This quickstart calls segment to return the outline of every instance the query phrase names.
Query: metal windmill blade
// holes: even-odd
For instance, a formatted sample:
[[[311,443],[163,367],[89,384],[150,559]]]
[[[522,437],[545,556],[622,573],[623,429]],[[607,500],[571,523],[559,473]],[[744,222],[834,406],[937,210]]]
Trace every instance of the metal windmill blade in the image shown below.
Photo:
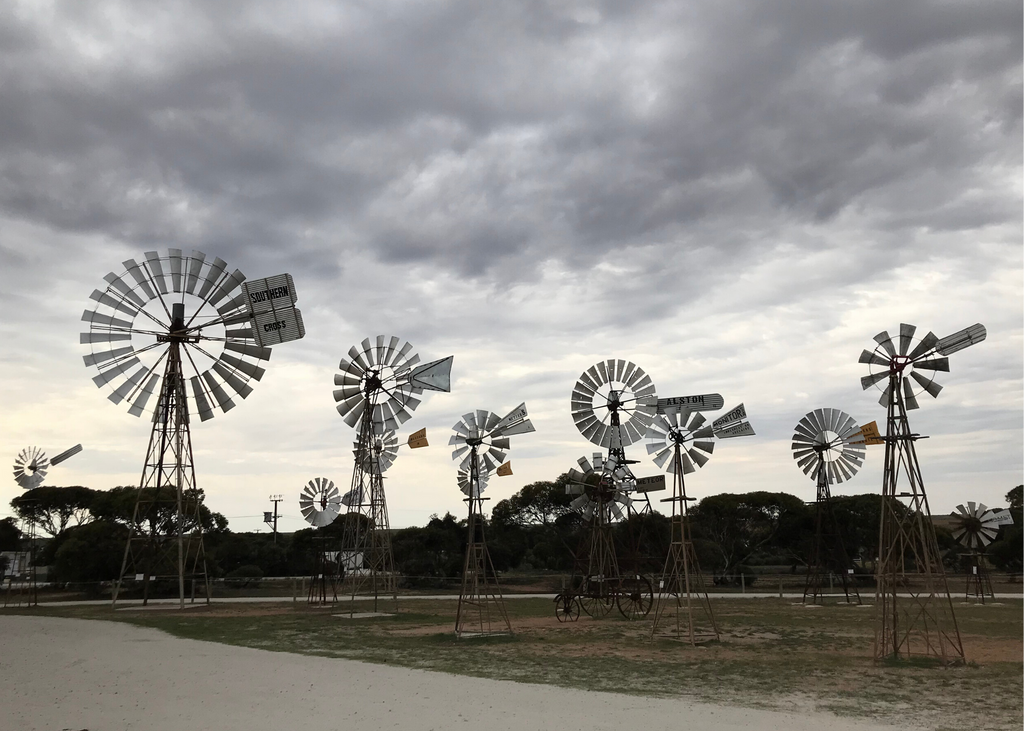
[[[388,430],[378,435],[371,435],[368,454],[360,454],[360,437],[358,431],[353,445],[353,453],[363,470],[370,470],[374,462],[378,463],[380,472],[385,472],[394,462],[397,457],[399,444],[395,431]]]
[[[327,526],[335,520],[340,512],[342,502],[338,488],[329,479],[317,477],[309,481],[300,494],[299,503],[300,510],[305,520],[314,527],[319,528]]]
[[[36,447],[27,447],[19,452],[15,460],[13,470],[14,479],[19,486],[27,490],[36,488],[43,483],[51,462],[47,458],[44,451]]]
[[[460,490],[468,497],[471,497],[471,483],[470,472],[466,470],[460,469],[457,475],[457,479]],[[478,474],[479,491],[475,497],[481,496],[486,489],[488,482],[489,476],[481,470]]]
[[[216,258],[211,262],[198,250],[185,257],[179,249],[169,249],[166,253],[146,252],[143,260],[126,259],[124,273],[105,275],[106,288],[92,292],[93,305],[83,313],[81,320],[90,324],[79,340],[91,350],[84,358],[85,365],[97,368],[94,384],[111,389],[110,401],[127,404],[129,413],[138,417],[150,412],[157,420],[167,355],[171,341],[179,342],[183,382],[188,384],[181,396],[190,402],[192,411],[204,421],[213,417],[217,408],[226,412],[235,406],[234,397],[246,398],[252,391],[252,382],[260,380],[266,371],[260,364],[270,358],[270,348],[259,346],[250,323],[250,313],[241,286],[246,278],[238,269],[228,274],[225,262]]]
[[[791,450],[798,465],[812,480],[816,480],[819,470],[823,469],[830,483],[840,483],[853,477],[863,464],[865,449],[859,428],[853,417],[838,409],[816,409],[799,420],[792,438]]]
[[[592,461],[583,456],[576,462],[581,469],[569,468],[569,482],[566,487],[566,494],[574,497],[570,504],[571,508],[581,513],[584,521],[591,521],[598,510],[608,506],[610,514],[617,519],[622,519],[621,509],[612,503],[628,506],[631,502],[623,485],[619,472],[625,468],[612,459],[606,459],[602,453],[593,453]]]
[[[654,385],[649,376],[635,364],[619,359],[610,359],[595,364],[583,372],[573,388],[571,399],[571,415],[581,434],[591,442],[605,448],[617,449],[633,443],[642,438],[657,413],[657,397]],[[619,421],[618,428],[613,425],[613,413]]]
[[[875,384],[882,390],[879,403],[886,407],[893,398],[902,400],[906,409],[911,410],[919,408],[918,396],[923,392],[936,399],[943,387],[935,381],[935,372],[949,372],[948,355],[984,340],[987,334],[986,329],[980,323],[941,339],[930,331],[920,339],[916,338],[917,326],[904,323],[899,326],[898,346],[886,330],[874,337],[877,345],[873,351],[863,350],[858,362],[869,365],[870,374],[861,378],[862,389],[867,389]],[[898,385],[898,393],[892,394],[893,378]]]
[[[690,474],[706,464],[714,450],[714,427],[706,422],[706,418],[701,412],[691,412],[686,409],[677,410],[672,409],[654,419],[647,433],[647,453],[652,456],[656,465],[672,475],[677,471],[675,456],[677,445],[679,449],[679,461],[683,474]]]
[[[966,505],[958,505],[953,515],[956,519],[952,534],[956,540],[970,550],[982,551],[996,539],[1001,525],[1012,524],[1013,520],[1011,514],[1006,510],[997,511],[988,509],[984,504],[969,501]]]
[[[459,470],[469,472],[474,454],[477,458],[479,474],[486,475],[496,470],[504,461],[510,448],[510,439],[506,436],[496,436],[500,434],[523,433],[534,430],[526,416],[525,404],[523,404],[503,419],[493,412],[481,409],[465,414],[453,427],[453,433],[449,440],[449,446],[453,446],[452,459],[459,463]]]
[[[355,427],[363,416],[364,411],[369,410],[374,432],[379,434],[387,430],[394,431],[409,418],[420,402],[418,396],[425,390],[449,391],[452,356],[421,365],[419,356],[413,352],[412,345],[393,336],[378,335],[372,342],[370,338],[364,339],[360,345],[351,347],[339,364],[340,372],[334,378],[335,385],[340,387],[333,392],[338,411],[349,425]]]

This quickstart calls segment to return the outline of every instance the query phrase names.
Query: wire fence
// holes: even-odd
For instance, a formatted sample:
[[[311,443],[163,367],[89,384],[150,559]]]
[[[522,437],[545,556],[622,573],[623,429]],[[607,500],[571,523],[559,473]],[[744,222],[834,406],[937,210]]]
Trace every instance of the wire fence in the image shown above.
[[[802,596],[807,584],[807,574],[790,572],[776,573],[702,574],[709,595]],[[115,581],[57,583],[38,579],[33,583],[30,573],[3,577],[4,605],[25,603],[16,599],[34,591],[40,602],[76,601],[110,599]],[[289,597],[305,601],[311,578],[307,576],[285,576],[281,577],[234,577],[210,579],[210,598],[229,599],[258,599],[262,597],[273,600]],[[509,572],[498,577],[503,593],[509,596],[520,594],[550,595],[579,589],[579,577],[566,573],[529,573]],[[399,575],[397,579],[398,593],[404,596],[459,594],[462,582],[461,576],[429,576]],[[989,576],[993,592],[998,595],[1024,597],[1024,579],[1020,573],[992,572]],[[967,574],[946,574],[946,581],[951,597],[969,598],[975,595],[974,576]],[[859,574],[848,578],[847,587],[860,595],[861,601],[872,601],[876,591],[874,575]],[[148,591],[150,598],[178,597],[178,583],[176,578],[152,578]],[[126,581],[119,596],[129,602],[142,597],[142,581]],[[825,579],[819,593],[844,595],[844,588],[840,576],[833,575]],[[923,578],[909,576],[906,588],[913,591],[927,590]],[[351,594],[351,581],[337,581],[338,596]],[[650,576],[654,593],[659,591],[659,577]],[[195,596],[202,597],[205,593],[201,585],[196,585]],[[186,582],[186,595],[193,596],[192,583]]]

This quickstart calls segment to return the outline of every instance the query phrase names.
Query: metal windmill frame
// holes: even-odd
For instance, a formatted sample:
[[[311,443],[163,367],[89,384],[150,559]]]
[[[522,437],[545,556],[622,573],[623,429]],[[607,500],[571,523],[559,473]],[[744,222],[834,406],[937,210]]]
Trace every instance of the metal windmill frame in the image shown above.
[[[659,586],[651,632],[652,638],[656,636],[663,621],[668,618],[669,599],[674,600],[674,619],[670,631],[674,637],[687,639],[692,646],[701,641],[720,639],[720,631],[711,606],[706,585],[693,544],[688,502],[695,500],[687,495],[685,485],[681,443],[675,441],[672,452],[673,476],[673,491],[671,497],[664,500],[672,504],[670,543]],[[706,618],[711,630],[706,630],[696,622],[694,616],[694,602]]]
[[[485,520],[482,503],[488,475],[497,469],[499,475],[511,475],[510,462],[502,465],[510,448],[510,436],[535,432],[524,402],[502,418],[492,412],[479,410],[465,414],[453,428],[454,432],[448,446],[455,446],[452,456],[460,465],[458,481],[468,506],[467,541],[455,629],[456,637],[462,638],[512,634],[512,629],[497,576],[486,542]]]
[[[849,480],[859,470],[864,458],[864,435],[854,419],[840,409],[824,408],[809,412],[798,423],[793,437],[792,450],[799,467],[816,482],[815,519],[815,531],[802,602],[816,604],[825,602],[825,585],[831,586],[831,575],[839,576],[845,602],[861,604],[861,597],[852,579],[853,565],[849,558],[835,514],[830,484]]]
[[[35,560],[38,531],[36,522],[26,519],[21,521],[25,527],[23,541],[27,541],[29,550],[15,550],[14,567],[18,570],[8,573],[8,585],[5,593],[4,606],[20,606],[23,602],[28,606],[38,606],[38,575]],[[82,444],[78,444],[49,459],[43,450],[36,447],[28,447],[20,451],[15,460],[13,467],[14,482],[27,491],[25,495],[31,495],[33,490],[41,486],[50,468],[83,451]]]
[[[632,518],[638,515],[628,494],[635,491],[636,480],[628,465],[637,463],[626,458],[625,447],[642,438],[656,411],[657,398],[652,380],[644,370],[631,362],[620,359],[606,359],[593,365],[581,374],[573,388],[571,399],[571,415],[581,434],[595,445],[607,450],[607,456],[595,454],[593,468],[585,457],[578,460],[584,474],[577,473],[576,483],[566,488],[580,500],[585,497],[598,507],[584,514],[589,526],[574,557],[575,570],[573,582],[580,585],[556,597],[556,616],[562,621],[578,617],[579,606],[591,616],[602,617],[616,604],[626,618],[634,619],[647,614],[654,599],[650,580],[640,573],[640,548],[643,536],[634,534]],[[630,535],[631,553],[626,560],[632,570],[622,572],[612,529],[612,518],[625,519]],[[606,413],[598,417],[597,409],[606,409]],[[649,495],[642,494],[649,509]]]
[[[330,537],[323,532],[339,515],[341,504],[340,494],[333,481],[326,478],[317,477],[310,480],[300,494],[299,505],[303,518],[318,532],[313,536],[314,552],[314,563],[307,596],[307,603],[311,605],[334,605],[339,601],[337,596],[339,564],[335,557],[339,552],[330,550]]]
[[[686,494],[685,475],[693,473],[707,464],[715,449],[715,440],[756,435],[742,403],[709,424],[703,412],[720,410],[725,403],[720,393],[658,399],[658,413],[647,431],[647,451],[657,466],[665,469],[673,475],[673,493],[661,502],[671,502],[672,508],[670,541],[660,580],[651,637],[661,634],[688,641],[692,644],[720,639],[720,631],[713,613],[693,542],[688,503],[694,500]],[[707,620],[702,624],[695,618],[694,601]]]
[[[949,371],[947,355],[986,339],[986,330],[980,323],[941,339],[930,332],[914,345],[916,326],[901,323],[898,350],[886,330],[875,336],[877,346],[874,351],[863,350],[859,362],[884,368],[861,379],[864,390],[883,380],[887,384],[879,401],[887,410],[878,557],[876,568],[876,623],[874,655],[876,661],[924,656],[947,665],[965,663],[965,653],[935,533],[915,443],[923,436],[912,432],[906,412],[919,407],[910,379],[935,398],[942,387],[918,371]]]
[[[985,557],[985,549],[998,535],[1000,526],[1013,523],[1012,514],[1007,510],[990,510],[983,504],[970,501],[965,505],[959,504],[952,514],[957,520],[957,524],[953,529],[953,538],[967,549],[970,565],[966,580],[965,599],[978,598],[983,605],[986,601],[986,597],[996,599]]]
[[[134,417],[152,411],[152,427],[119,575],[111,596],[115,606],[128,578],[142,581],[143,604],[148,603],[151,579],[176,579],[180,609],[185,607],[185,581],[190,581],[192,602],[199,581],[208,601],[210,588],[202,534],[202,493],[196,485],[191,436],[191,414],[198,414],[202,422],[214,417],[215,407],[226,413],[235,406],[233,394],[245,399],[266,371],[258,364],[270,358],[270,346],[305,336],[293,282],[287,273],[249,282],[239,270],[228,271],[226,262],[194,250],[189,257],[176,248],[162,254],[146,251],[144,261],[126,260],[124,273],[105,275],[106,289],[89,295],[95,304],[83,313],[82,320],[89,323],[89,331],[81,334],[81,343],[90,346],[83,362],[99,370],[93,381],[99,387],[113,389],[108,398],[115,404],[125,403]],[[185,313],[187,297],[198,303],[190,315]]]
[[[410,342],[400,346],[400,338],[379,335],[373,344],[368,337],[361,342],[361,349],[352,346],[340,363],[340,373],[334,377],[336,408],[348,425],[357,428],[354,465],[350,490],[342,500],[350,509],[345,516],[340,561],[347,569],[348,592],[354,601],[358,595],[372,596],[376,613],[381,595],[389,596],[397,603],[397,583],[383,473],[386,469],[377,447],[377,438],[388,430],[393,431],[410,418],[424,390],[449,391],[452,356],[421,364]],[[412,436],[408,445],[415,446]]]

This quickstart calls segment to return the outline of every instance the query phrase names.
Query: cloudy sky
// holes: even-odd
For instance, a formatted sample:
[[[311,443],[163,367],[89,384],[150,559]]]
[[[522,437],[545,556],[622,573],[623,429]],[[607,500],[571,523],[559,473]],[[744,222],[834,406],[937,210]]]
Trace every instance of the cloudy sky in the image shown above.
[[[235,530],[259,529],[269,493],[285,493],[283,531],[302,527],[295,500],[303,483],[318,475],[348,485],[353,432],[334,411],[332,376],[349,345],[383,332],[411,341],[424,360],[454,354],[452,392],[428,394],[405,430],[427,427],[432,447],[400,455],[386,482],[393,526],[423,524],[431,513],[464,512],[447,443],[452,424],[470,408],[505,412],[526,400],[538,432],[513,439],[513,476],[492,480],[488,495],[499,500],[534,480],[552,479],[594,449],[572,426],[568,396],[579,373],[601,358],[628,358],[649,371],[661,396],[716,392],[746,406],[758,436],[721,442],[711,462],[687,482],[692,495],[779,489],[812,500],[814,488],[790,457],[789,437],[802,414],[817,407],[840,407],[862,422],[885,419],[876,391],[861,391],[858,355],[877,332],[908,322],[942,336],[981,321],[989,340],[953,356],[941,396],[911,414],[931,504],[937,514],[969,499],[997,505],[1022,474],[1022,12],[1019,2],[823,2],[819,0],[695,3],[505,2],[12,2],[0,4],[0,325],[0,451],[11,463],[21,448],[36,444],[52,454],[81,441],[86,451],[51,471],[47,484],[107,488],[139,480],[150,425],[109,402],[82,362],[80,315],[105,274],[145,251],[178,248],[219,256],[252,279],[288,271],[295,277],[307,338],[276,348],[266,376],[242,406],[193,428],[199,484]],[[872,452],[863,471],[836,493],[880,491],[882,453]],[[21,488],[0,485],[0,516]],[[645,456],[637,474],[657,472]]]

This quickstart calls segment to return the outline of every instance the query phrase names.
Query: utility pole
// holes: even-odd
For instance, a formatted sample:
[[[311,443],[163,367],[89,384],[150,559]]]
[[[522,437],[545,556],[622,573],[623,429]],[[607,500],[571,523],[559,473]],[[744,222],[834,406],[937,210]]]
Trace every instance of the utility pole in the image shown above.
[[[277,540],[278,510],[278,503],[283,500],[283,495],[279,494],[272,494],[269,498],[274,504],[273,514],[266,510],[264,513],[264,522],[271,525],[273,530],[274,542],[276,545]]]

